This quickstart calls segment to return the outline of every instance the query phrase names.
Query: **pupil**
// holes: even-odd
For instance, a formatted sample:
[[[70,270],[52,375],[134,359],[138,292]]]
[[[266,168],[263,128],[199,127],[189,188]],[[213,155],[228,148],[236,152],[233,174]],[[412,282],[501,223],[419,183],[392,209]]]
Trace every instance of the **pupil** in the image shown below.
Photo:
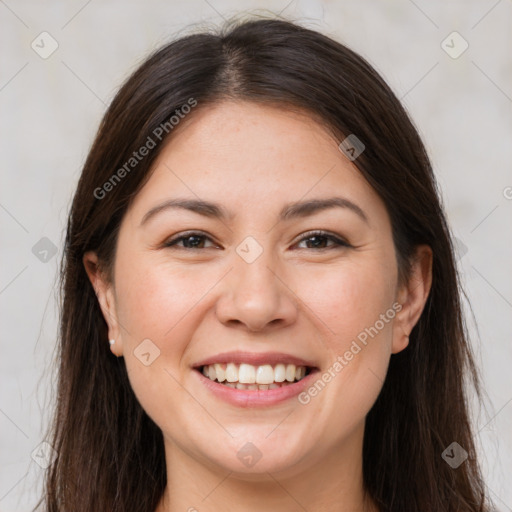
[[[197,247],[201,244],[201,239],[202,237],[194,235],[193,235],[186,237],[184,240],[184,242],[186,246]],[[190,240],[195,240],[195,243],[189,244]]]
[[[316,243],[313,243],[314,247],[318,247],[324,245],[326,240],[325,237],[316,235],[309,238],[310,242],[312,240],[316,240]]]

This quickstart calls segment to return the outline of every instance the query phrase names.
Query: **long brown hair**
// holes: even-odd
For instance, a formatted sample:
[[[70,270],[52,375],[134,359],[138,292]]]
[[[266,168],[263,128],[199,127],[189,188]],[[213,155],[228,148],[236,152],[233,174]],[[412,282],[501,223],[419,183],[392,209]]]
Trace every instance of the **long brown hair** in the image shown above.
[[[454,250],[430,162],[417,132],[394,93],[366,61],[345,46],[317,32],[283,20],[255,19],[228,25],[216,34],[207,32],[184,36],[154,52],[128,79],[109,106],[83,168],[69,216],[61,274],[61,312],[58,395],[50,441],[58,455],[46,474],[44,504],[49,512],[69,512],[155,510],[167,483],[162,432],[143,411],[131,388],[123,359],[114,357],[108,349],[106,324],[81,260],[86,251],[95,250],[104,269],[112,268],[120,222],[132,199],[148,179],[152,165],[166,141],[164,137],[121,181],[113,183],[107,193],[98,192],[147,140],[150,135],[193,98],[201,109],[219,100],[233,98],[304,111],[321,120],[340,140],[354,133],[366,148],[354,163],[383,200],[390,216],[401,281],[407,278],[410,259],[417,244],[428,244],[433,250],[433,283],[424,311],[411,334],[409,348],[392,357],[382,391],[366,419],[363,453],[364,488],[383,511],[474,512],[487,510],[487,499],[476,457],[465,391],[467,381],[480,389],[461,310],[461,290],[454,259]],[[468,454],[468,459],[455,469],[442,459],[442,452],[455,440]]]

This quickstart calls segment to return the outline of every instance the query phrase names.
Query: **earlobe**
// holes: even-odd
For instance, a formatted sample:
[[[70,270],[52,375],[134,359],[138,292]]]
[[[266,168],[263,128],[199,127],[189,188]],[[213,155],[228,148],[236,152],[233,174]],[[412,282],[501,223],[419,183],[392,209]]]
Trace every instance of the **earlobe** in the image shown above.
[[[121,335],[117,319],[115,298],[112,285],[101,270],[99,265],[99,261],[96,253],[92,251],[84,253],[83,262],[86,272],[96,294],[100,308],[108,328],[108,341],[111,351],[118,357],[122,355],[122,350]]]
[[[400,352],[406,348],[409,344],[409,334],[403,333],[400,337],[400,333],[398,333],[399,337],[397,340],[394,339],[391,353],[396,354]]]
[[[423,311],[430,292],[432,281],[432,276],[433,254],[429,245],[421,245],[416,247],[416,252],[413,259],[408,283],[400,289],[397,299],[402,306],[401,311],[396,315],[393,339],[392,353],[396,354],[404,349],[408,346],[410,333],[419,320]]]

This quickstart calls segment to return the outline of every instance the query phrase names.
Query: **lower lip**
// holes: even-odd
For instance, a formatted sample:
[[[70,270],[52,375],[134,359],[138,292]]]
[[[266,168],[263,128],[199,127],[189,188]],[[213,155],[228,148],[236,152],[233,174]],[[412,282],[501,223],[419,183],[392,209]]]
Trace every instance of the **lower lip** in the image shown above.
[[[241,390],[224,385],[212,380],[205,376],[197,369],[192,372],[197,375],[200,380],[206,387],[210,391],[216,396],[225,401],[233,405],[240,407],[245,407],[268,406],[280,403],[297,396],[308,387],[315,377],[317,370],[313,370],[310,374],[306,376],[299,381],[279,388],[264,390]]]

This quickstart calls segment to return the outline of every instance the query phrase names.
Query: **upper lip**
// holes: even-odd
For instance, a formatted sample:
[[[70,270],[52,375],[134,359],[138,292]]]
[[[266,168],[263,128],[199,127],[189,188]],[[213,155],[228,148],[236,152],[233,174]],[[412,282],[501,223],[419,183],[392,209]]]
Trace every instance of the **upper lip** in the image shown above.
[[[267,352],[259,353],[239,351],[231,351],[215,355],[202,360],[194,365],[195,368],[220,363],[233,363],[238,364],[245,363],[257,366],[268,364],[273,366],[279,363],[286,364],[294,364],[297,366],[304,366],[312,368],[316,368],[313,362],[288,354],[280,352]]]

